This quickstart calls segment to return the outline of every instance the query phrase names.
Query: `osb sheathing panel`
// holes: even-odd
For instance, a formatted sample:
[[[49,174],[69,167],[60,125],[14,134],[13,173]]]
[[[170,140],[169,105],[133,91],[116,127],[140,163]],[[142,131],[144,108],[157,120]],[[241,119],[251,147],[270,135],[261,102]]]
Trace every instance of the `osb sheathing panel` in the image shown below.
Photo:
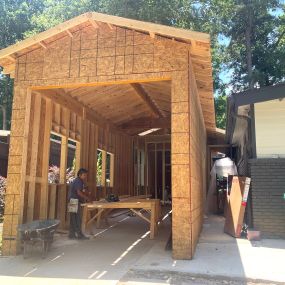
[[[27,89],[15,86],[14,90],[13,109],[11,132],[11,144],[9,154],[9,160],[7,184],[6,197],[6,203],[3,230],[3,243],[2,254],[15,254],[16,250],[15,244],[16,246],[17,227],[22,217],[21,207],[22,205],[21,201],[22,185],[22,161],[24,149],[24,145],[23,138],[25,129],[23,123],[25,115],[26,103]]]
[[[16,81],[33,81],[41,79],[57,79],[104,76],[156,72],[173,71],[186,69],[188,64],[188,52],[189,46],[185,44],[175,42],[158,37],[154,39],[146,34],[119,28],[112,30],[105,26],[95,30],[92,26],[73,33],[73,39],[67,36],[48,44],[48,49],[37,49],[21,57],[17,62]]]
[[[172,169],[171,173],[172,177],[172,200],[173,204],[172,228],[173,250],[173,257],[176,259],[188,259],[192,258],[192,246],[191,209],[190,201],[191,197],[190,164],[189,166],[190,148],[190,138],[189,134],[190,128],[190,114],[189,95],[191,86],[189,86],[189,70],[185,70],[187,71],[175,72],[175,78],[172,82],[172,93],[171,102],[172,106],[171,123],[171,136],[172,140],[171,149]]]
[[[197,244],[200,232],[202,228],[204,208],[203,208],[205,196],[206,178],[205,174],[206,172],[206,131],[204,122],[203,115],[197,92],[196,82],[193,73],[193,69],[191,59],[189,61],[189,65],[190,73],[189,71],[190,97],[190,151],[191,183],[191,210],[192,244],[192,251],[193,255]]]
[[[29,52],[17,59],[17,65],[15,79],[15,90],[13,108],[14,114],[11,137],[13,149],[10,157],[11,161],[15,161],[15,167],[8,173],[8,180],[12,186],[8,186],[7,195],[13,195],[19,202],[25,191],[25,204],[33,202],[27,200],[30,188],[29,183],[25,183],[27,187],[22,187],[22,180],[26,178],[14,173],[19,165],[26,170],[27,176],[31,167],[29,160],[32,154],[31,147],[27,149],[28,159],[23,162],[21,159],[25,141],[20,129],[14,125],[22,120],[26,110],[25,100],[28,87],[59,88],[64,86],[70,88],[79,84],[100,83],[125,81],[172,80],[171,101],[172,110],[171,121],[171,127],[173,143],[171,148],[172,152],[173,236],[173,257],[181,259],[187,259],[192,258],[194,249],[202,223],[202,215],[201,196],[193,194],[198,201],[194,201],[191,192],[191,187],[203,187],[192,182],[191,170],[193,166],[202,169],[201,161],[204,156],[203,146],[205,134],[205,128],[199,107],[197,91],[194,84],[189,84],[189,73],[193,72],[189,67],[189,45],[173,41],[157,36],[153,39],[147,34],[116,27],[112,31],[106,24],[98,29],[89,26],[73,33],[73,38],[67,36],[48,43],[47,49],[42,48]],[[95,176],[96,146],[106,151],[115,153],[114,191],[119,194],[133,194],[133,138],[110,130],[95,123],[74,115],[69,126],[70,134],[75,133],[75,138],[81,143],[82,165],[91,169],[91,173]],[[52,130],[62,135],[68,135],[62,116],[64,107],[53,103]],[[4,227],[8,238],[15,238],[12,234],[15,223],[11,222],[11,216],[16,213],[10,207]],[[13,254],[16,249],[16,241],[4,239],[4,254]],[[193,171],[195,181],[203,182],[202,170]],[[193,127],[193,134],[200,128],[198,138],[190,136]],[[22,219],[22,215],[26,216],[26,208],[19,212]],[[200,146],[197,153],[191,154],[196,146]],[[93,177],[90,181],[92,187],[96,182]],[[33,126],[33,111],[29,123]],[[193,124],[192,120],[198,120],[198,124]],[[43,155],[39,145],[39,156]],[[41,158],[37,156],[37,163],[41,162]],[[37,170],[37,175],[41,175],[41,170]],[[194,220],[191,211],[195,211]],[[193,162],[198,160],[198,166]],[[40,199],[36,194],[34,199]],[[34,214],[37,216],[37,207]],[[29,147],[32,142],[28,141]],[[95,196],[99,196],[96,191]]]

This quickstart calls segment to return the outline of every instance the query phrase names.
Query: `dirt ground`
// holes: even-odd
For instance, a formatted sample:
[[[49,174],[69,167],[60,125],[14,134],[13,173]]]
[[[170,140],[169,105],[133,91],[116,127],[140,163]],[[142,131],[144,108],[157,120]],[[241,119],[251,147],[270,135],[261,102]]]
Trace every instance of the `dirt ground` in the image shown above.
[[[130,270],[118,284],[123,285],[133,285],[137,284],[141,285],[145,284],[152,285],[164,284],[183,285],[224,285],[222,284],[229,285],[270,285],[283,284],[281,283],[270,282],[266,283],[257,281],[246,281],[235,279],[237,280],[232,280],[223,278],[213,277],[209,277],[197,276],[193,277],[193,275],[174,272],[152,271],[138,271]]]

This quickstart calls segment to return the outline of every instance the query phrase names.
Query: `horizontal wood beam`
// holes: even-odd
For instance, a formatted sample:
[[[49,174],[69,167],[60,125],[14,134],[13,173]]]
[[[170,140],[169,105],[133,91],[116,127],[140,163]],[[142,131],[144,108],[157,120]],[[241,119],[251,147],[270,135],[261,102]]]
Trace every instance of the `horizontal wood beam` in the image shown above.
[[[114,16],[93,12],[86,14],[91,18],[97,21],[109,23],[121,27],[125,27],[127,28],[145,32],[146,31],[171,38],[173,37],[179,39],[192,40],[196,40],[200,42],[204,42],[208,43],[210,42],[210,38],[209,34],[183,29],[180,29],[172,27],[157,24],[135,20]]]
[[[148,106],[151,111],[155,116],[156,117],[165,117],[164,113],[160,110],[154,102],[149,95],[141,85],[142,84],[136,83],[131,83],[131,85],[139,96],[143,99],[143,100]]]
[[[133,128],[150,128],[148,129],[157,128],[166,128],[170,127],[171,123],[171,119],[169,117],[167,118],[160,118],[156,119],[148,118],[142,118],[133,120],[120,125],[120,128],[124,129]]]

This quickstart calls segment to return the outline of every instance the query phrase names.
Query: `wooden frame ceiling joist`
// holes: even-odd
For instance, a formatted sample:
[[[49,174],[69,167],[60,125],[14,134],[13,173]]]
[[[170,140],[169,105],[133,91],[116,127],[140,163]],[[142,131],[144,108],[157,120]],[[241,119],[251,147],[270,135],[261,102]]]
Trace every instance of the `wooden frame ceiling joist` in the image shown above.
[[[48,90],[34,91],[32,92],[37,93],[46,97],[53,100],[53,102],[57,103],[69,109],[76,114],[81,117],[85,117],[91,121],[92,122],[100,125],[105,127],[108,126],[109,128],[119,132],[123,132],[121,130],[111,122],[95,112],[94,110],[87,107],[77,100],[66,93],[61,89],[56,89],[58,90]]]
[[[138,83],[132,83],[130,84],[136,92],[143,100],[148,106],[151,111],[154,115],[155,117],[159,117],[161,118],[165,117],[164,113],[160,110],[148,94],[142,86]]]

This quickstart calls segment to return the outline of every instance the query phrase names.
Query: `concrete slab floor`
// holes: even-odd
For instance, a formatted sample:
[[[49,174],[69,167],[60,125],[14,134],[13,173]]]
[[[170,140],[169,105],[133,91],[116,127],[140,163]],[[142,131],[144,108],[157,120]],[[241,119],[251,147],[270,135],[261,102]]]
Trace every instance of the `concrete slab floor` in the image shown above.
[[[68,240],[66,236],[57,236],[52,248],[45,260],[41,259],[39,252],[35,251],[32,256],[24,260],[22,256],[0,258],[0,284],[30,284],[58,284],[62,285],[69,284],[119,284],[123,285],[162,284],[190,284],[197,285],[206,284],[254,284],[250,281],[240,281],[246,278],[270,280],[275,281],[266,284],[276,284],[276,281],[285,282],[284,266],[285,262],[285,240],[264,240],[260,242],[251,243],[246,240],[237,240],[223,233],[223,217],[211,217],[205,220],[204,227],[194,260],[189,261],[176,261],[172,259],[170,251],[165,251],[165,247],[170,231],[170,223],[167,219],[160,225],[158,237],[154,240],[150,240],[148,234],[148,224],[137,217],[130,217],[123,215],[111,220],[111,228],[96,230],[95,238],[87,241]],[[265,284],[261,281],[255,284]]]
[[[139,217],[130,217],[126,214],[110,220],[110,227],[103,229],[96,229],[94,238],[86,241],[69,240],[67,235],[57,235],[50,251],[46,259],[42,259],[40,250],[35,249],[30,257],[24,260],[22,256],[12,257],[0,257],[0,284],[2,284],[3,278],[18,277],[25,277],[50,278],[54,278],[50,281],[56,282],[60,278],[71,280],[75,280],[73,284],[77,284],[75,279],[83,281],[94,280],[108,283],[109,284],[116,284],[138,260],[142,255],[149,251],[156,242],[166,240],[169,235],[170,229],[169,224],[162,223],[159,229],[159,234],[155,240],[149,240],[149,225]],[[21,279],[16,278],[19,282],[23,285]]]
[[[244,239],[235,239],[223,233],[224,218],[217,216],[211,216],[205,219],[203,230],[196,251],[194,259],[190,261],[184,260],[172,260],[170,252],[165,252],[163,243],[159,242],[155,243],[151,250],[147,253],[134,265],[132,274],[138,276],[147,272],[154,271],[159,273],[163,272],[167,275],[182,273],[191,276],[204,276],[226,278],[237,278],[240,280],[265,280],[277,282],[281,282],[285,285],[285,271],[284,267],[285,261],[285,240],[271,240],[267,239],[257,242],[250,242]],[[154,278],[154,273],[151,274]]]

